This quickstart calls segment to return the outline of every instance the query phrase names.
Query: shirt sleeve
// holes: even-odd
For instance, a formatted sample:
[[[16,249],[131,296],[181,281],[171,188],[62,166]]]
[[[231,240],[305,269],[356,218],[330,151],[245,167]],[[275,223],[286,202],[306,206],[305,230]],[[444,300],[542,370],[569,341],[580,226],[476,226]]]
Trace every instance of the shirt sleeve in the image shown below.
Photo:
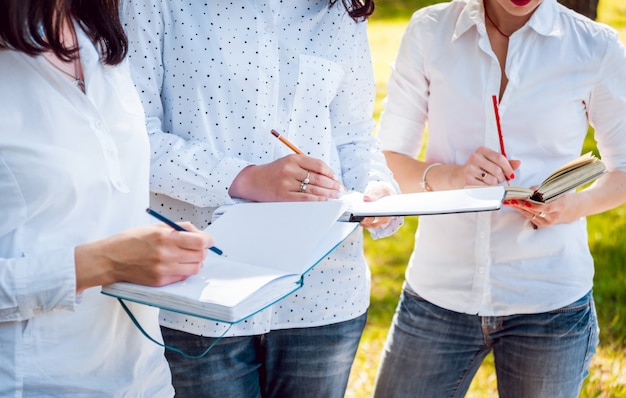
[[[228,156],[215,147],[212,140],[200,139],[188,139],[182,131],[164,131],[164,108],[161,96],[163,85],[164,65],[162,57],[165,20],[170,13],[166,8],[168,2],[152,1],[129,1],[125,8],[126,31],[129,39],[131,73],[143,104],[151,148],[151,167],[150,190],[201,207],[211,207],[235,203],[228,194],[228,189],[241,170],[251,164],[244,160]],[[211,136],[211,132],[207,131],[204,136]]]
[[[373,108],[375,92],[375,87],[371,57],[367,35],[367,26],[366,22],[355,23],[355,30],[356,40],[345,37],[345,43],[354,43],[352,60],[344,80],[337,91],[337,95],[332,102],[330,111],[333,129],[333,138],[336,144],[341,164],[342,179],[347,189],[363,192],[370,181],[385,181],[391,183],[398,193],[399,189],[387,165],[378,140],[374,133],[375,123],[373,119]]]
[[[609,36],[604,41],[607,45],[607,50],[600,70],[597,74],[599,80],[592,90],[588,108],[589,121],[594,128],[595,137],[602,159],[606,163],[609,170],[615,170],[626,171],[626,48],[620,42],[615,32],[607,30]]]
[[[26,207],[16,181],[1,157],[0,158],[0,208],[2,212],[0,219],[0,322],[18,321],[28,319],[58,309],[73,310],[76,299],[76,285],[73,248],[62,248],[30,253],[25,249],[19,251],[24,232],[21,228],[27,217]],[[8,124],[5,119],[3,124],[6,128]]]
[[[0,322],[19,321],[28,319],[58,309],[73,310],[77,302],[74,265],[73,248],[69,249],[61,249],[18,258],[0,258]]]

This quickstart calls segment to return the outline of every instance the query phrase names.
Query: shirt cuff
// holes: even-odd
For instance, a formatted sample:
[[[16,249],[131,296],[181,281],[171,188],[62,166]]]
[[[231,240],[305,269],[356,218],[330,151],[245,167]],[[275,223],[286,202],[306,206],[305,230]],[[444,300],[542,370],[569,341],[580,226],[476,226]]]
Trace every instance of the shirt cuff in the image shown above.
[[[391,221],[383,226],[373,229],[368,229],[373,240],[377,240],[378,239],[387,237],[393,234],[403,225],[404,217],[400,216],[391,217]]]

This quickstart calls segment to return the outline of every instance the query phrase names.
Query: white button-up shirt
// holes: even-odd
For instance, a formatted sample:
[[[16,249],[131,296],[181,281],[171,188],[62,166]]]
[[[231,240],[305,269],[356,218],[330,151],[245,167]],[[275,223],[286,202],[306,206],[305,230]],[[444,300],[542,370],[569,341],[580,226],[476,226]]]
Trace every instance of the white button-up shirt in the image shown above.
[[[374,126],[372,115],[375,88],[365,23],[354,23],[339,2],[329,10],[327,0],[296,2],[247,0],[234,2],[217,0],[206,2],[142,0],[127,3],[126,25],[131,42],[131,70],[145,108],[152,149],[151,203],[158,209],[176,220],[187,219],[201,227],[209,224],[213,207],[235,202],[227,193],[232,181],[243,168],[251,164],[265,164],[292,152],[269,132],[275,128],[308,155],[326,161],[348,189],[363,191],[369,181],[390,181],[392,177],[373,134]],[[352,319],[364,313],[369,305],[369,271],[362,252],[362,234],[360,228],[304,277],[304,287],[267,310],[233,327],[228,335],[257,334],[280,328],[318,326]],[[221,335],[226,325],[163,312],[162,325],[196,334]]]
[[[134,396],[161,397],[173,395],[168,367],[161,348],[142,335],[115,299],[102,295],[99,287],[86,290],[77,298],[74,256],[74,246],[108,236],[128,228],[147,223],[149,150],[142,109],[126,63],[118,67],[102,66],[95,48],[77,27],[86,82],[86,96],[73,86],[69,80],[41,57],[31,57],[12,51],[0,51],[0,262],[0,396],[78,396],[101,397]],[[158,315],[156,309],[129,303],[131,309],[143,327],[155,338],[159,338]]]
[[[602,158],[611,170],[626,170],[626,54],[614,30],[593,22],[557,4],[555,0],[544,0],[527,24],[510,37],[506,70],[509,81],[500,104],[501,125],[508,157],[522,162],[510,184],[528,187],[539,184],[553,170],[580,155],[589,120],[595,128],[595,135]],[[464,313],[487,315],[541,312],[561,307],[583,296],[592,286],[594,269],[588,245],[585,219],[534,230],[522,216],[509,207],[497,212],[421,217],[414,249],[406,275],[409,285],[419,294],[439,306]],[[498,136],[491,97],[500,91],[500,66],[486,35],[482,0],[460,0],[423,9],[414,14],[405,33],[389,83],[385,110],[381,118],[379,136],[384,149],[416,157],[419,152],[426,123],[428,127],[428,144],[425,155],[427,162],[463,164],[479,145],[499,151]]]

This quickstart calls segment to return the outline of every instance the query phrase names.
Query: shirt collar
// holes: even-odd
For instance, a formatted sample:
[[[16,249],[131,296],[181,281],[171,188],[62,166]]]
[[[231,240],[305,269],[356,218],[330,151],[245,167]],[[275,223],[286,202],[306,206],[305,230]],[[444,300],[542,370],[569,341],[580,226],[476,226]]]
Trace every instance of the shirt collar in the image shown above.
[[[541,35],[548,36],[554,35],[555,36],[561,35],[562,30],[557,18],[558,12],[558,6],[556,0],[543,0],[530,19],[525,26],[532,29]],[[454,41],[475,25],[481,34],[486,34],[483,0],[460,0],[465,2],[466,4],[459,16],[452,39]]]

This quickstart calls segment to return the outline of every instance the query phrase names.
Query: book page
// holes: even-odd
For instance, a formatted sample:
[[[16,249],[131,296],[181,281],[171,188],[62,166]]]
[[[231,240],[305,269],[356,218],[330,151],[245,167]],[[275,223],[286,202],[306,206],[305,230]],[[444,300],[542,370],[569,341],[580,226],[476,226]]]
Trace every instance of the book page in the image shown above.
[[[241,203],[230,207],[205,230],[214,237],[216,246],[223,250],[228,256],[228,260],[279,269],[287,273],[301,274],[313,265],[308,262],[315,250],[326,253],[347,236],[342,229],[332,229],[344,212],[347,205],[339,201],[329,201],[325,202],[286,202],[264,203]],[[352,225],[350,233],[357,225]]]

